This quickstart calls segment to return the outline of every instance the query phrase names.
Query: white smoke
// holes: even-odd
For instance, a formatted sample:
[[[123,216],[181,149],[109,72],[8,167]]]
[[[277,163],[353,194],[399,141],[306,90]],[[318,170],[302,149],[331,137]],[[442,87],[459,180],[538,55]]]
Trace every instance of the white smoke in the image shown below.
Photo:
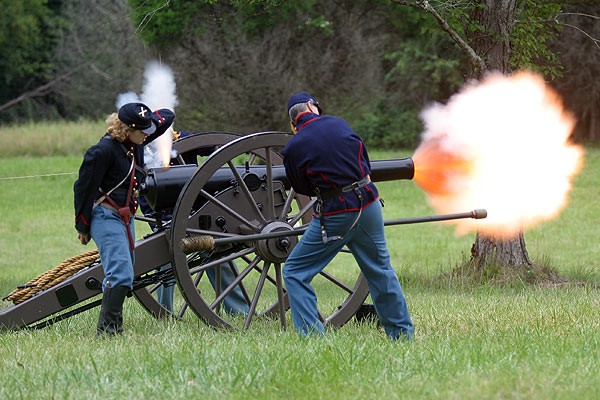
[[[173,73],[170,67],[161,63],[153,60],[146,65],[144,73],[144,80],[142,93],[140,97],[134,92],[127,92],[118,95],[116,103],[118,108],[129,102],[142,102],[148,106],[153,111],[164,108],[174,111],[178,103],[176,92],[176,85]],[[167,132],[145,147],[145,158],[146,166],[152,168],[167,165],[172,155],[171,153],[173,136],[173,129],[171,126]]]
[[[178,103],[176,95],[176,86],[172,70],[168,66],[158,62],[154,61],[147,64],[144,74],[144,80],[143,91],[140,99],[153,110],[163,108],[174,110]]]
[[[116,106],[117,110],[122,106],[127,103],[135,102],[139,102],[140,101],[138,95],[134,92],[125,92],[127,93],[122,93],[117,96]]]

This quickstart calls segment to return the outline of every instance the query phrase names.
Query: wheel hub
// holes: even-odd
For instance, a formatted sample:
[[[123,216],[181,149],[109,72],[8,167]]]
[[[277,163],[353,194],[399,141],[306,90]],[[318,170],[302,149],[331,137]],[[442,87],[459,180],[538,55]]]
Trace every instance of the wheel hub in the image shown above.
[[[257,253],[264,259],[276,263],[280,263],[285,261],[299,240],[296,235],[291,235],[289,236],[260,240],[256,240],[256,245]],[[261,230],[261,234],[267,234],[275,232],[288,231],[293,230],[293,227],[287,223],[282,221],[273,221],[265,225]]]

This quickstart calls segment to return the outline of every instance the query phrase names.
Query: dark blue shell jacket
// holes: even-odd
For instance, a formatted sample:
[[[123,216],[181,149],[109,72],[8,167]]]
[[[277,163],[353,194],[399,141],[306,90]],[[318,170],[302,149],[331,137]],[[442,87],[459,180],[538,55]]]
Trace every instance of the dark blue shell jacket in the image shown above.
[[[160,116],[163,118],[157,121],[157,129],[153,134],[148,136],[142,145],[134,144],[130,141],[120,142],[113,138],[107,133],[94,145],[86,151],[79,172],[79,176],[74,186],[75,229],[81,233],[89,233],[92,213],[95,201],[102,196],[101,188],[106,193],[122,181],[124,182],[109,196],[120,206],[125,206],[130,183],[130,178],[123,180],[128,175],[131,165],[131,159],[126,155],[127,151],[131,151],[134,155],[137,167],[144,167],[144,157],[143,146],[153,141],[165,132],[170,127],[176,115],[170,110],[162,109]],[[142,182],[144,175],[142,168],[137,168],[135,175],[138,183]],[[130,204],[133,212],[134,205]]]
[[[342,118],[331,116],[321,116],[311,113],[304,113],[297,118],[297,132],[294,136],[286,145],[282,151],[286,173],[294,189],[298,193],[315,197],[315,188],[319,188],[322,193],[334,191],[357,182],[370,175],[371,167],[366,147],[359,135]],[[363,198],[362,203],[353,191],[343,193],[323,201],[323,215],[330,215],[342,212],[356,211],[367,206],[379,198],[378,191],[374,183],[370,182],[360,189]]]

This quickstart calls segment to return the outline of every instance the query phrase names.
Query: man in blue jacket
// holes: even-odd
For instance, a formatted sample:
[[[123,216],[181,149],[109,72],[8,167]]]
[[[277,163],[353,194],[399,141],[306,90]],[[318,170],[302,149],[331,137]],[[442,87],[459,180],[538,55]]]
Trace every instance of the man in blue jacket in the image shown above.
[[[343,119],[332,116],[322,116],[322,111],[316,99],[308,93],[302,92],[292,95],[288,101],[287,108],[294,135],[283,150],[286,173],[295,191],[301,194],[316,197],[315,215],[308,228],[285,262],[283,274],[295,328],[301,335],[324,334],[324,327],[318,316],[317,299],[311,284],[312,279],[323,270],[345,245],[349,248],[367,281],[377,314],[388,336],[392,339],[412,338],[414,330],[402,289],[391,263],[385,237],[381,205],[377,188],[370,178],[370,162],[365,145],[360,137]]]

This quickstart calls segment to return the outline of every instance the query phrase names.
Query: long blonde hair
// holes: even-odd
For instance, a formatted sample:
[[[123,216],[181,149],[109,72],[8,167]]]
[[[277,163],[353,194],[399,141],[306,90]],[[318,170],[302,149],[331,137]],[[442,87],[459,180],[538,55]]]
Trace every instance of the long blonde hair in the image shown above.
[[[108,126],[107,131],[112,137],[120,142],[124,142],[135,129],[131,128],[118,119],[117,113],[113,113],[105,120]]]

